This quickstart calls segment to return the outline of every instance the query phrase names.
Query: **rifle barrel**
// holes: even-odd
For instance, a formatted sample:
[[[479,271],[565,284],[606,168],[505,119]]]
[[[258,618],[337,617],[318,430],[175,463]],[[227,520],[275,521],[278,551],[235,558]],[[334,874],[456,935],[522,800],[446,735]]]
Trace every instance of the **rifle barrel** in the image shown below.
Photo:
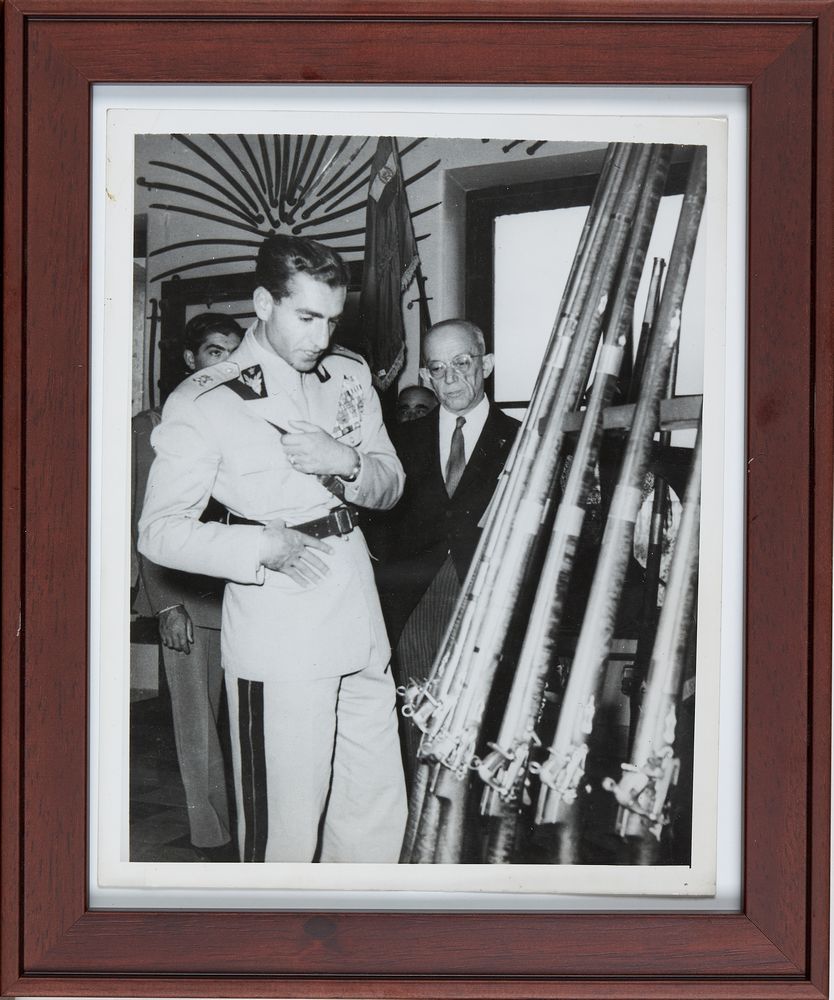
[[[540,442],[532,459],[519,504],[508,526],[501,558],[482,604],[480,628],[470,655],[463,658],[469,669],[448,725],[453,737],[448,741],[454,748],[443,761],[460,770],[468,769],[472,763],[488,694],[508,636],[509,627],[528,575],[537,564],[537,552],[546,544],[564,439],[563,426],[566,415],[577,406],[592,367],[608,305],[618,275],[648,165],[647,147],[636,145],[629,149],[626,165],[598,265],[591,277],[585,307],[571,339],[576,347],[570,352],[547,414],[547,421],[539,426]]]
[[[630,763],[624,764],[619,784],[607,778],[602,785],[614,794],[619,804],[617,824],[622,837],[634,839],[644,845],[639,851],[640,859],[655,858],[664,826],[668,823],[669,792],[677,779],[679,760],[675,755],[675,726],[682,678],[694,616],[695,597],[697,592],[702,454],[702,435],[699,429],[665,596],[647,679],[647,687]],[[647,859],[637,863],[653,863]]]
[[[482,592],[492,590],[497,566],[502,558],[508,520],[514,518],[530,467],[540,451],[540,417],[558,385],[573,342],[572,329],[567,337],[563,332],[567,316],[584,304],[594,264],[602,250],[610,218],[610,208],[621,184],[628,151],[626,144],[613,144],[609,149],[595,199],[585,223],[570,279],[565,289],[526,418],[517,436],[498,488],[502,502],[492,505],[457,606],[428,678],[420,690],[413,694],[409,707],[412,718],[428,734],[436,733],[445,722],[445,714],[460,694],[460,673],[467,668],[468,652],[487,612],[488,600],[481,599]]]
[[[652,506],[647,547],[643,599],[637,648],[632,669],[632,683],[629,698],[630,713],[628,751],[631,752],[642,700],[642,683],[645,677],[658,624],[658,602],[666,521],[671,508],[668,484],[663,476],[657,473],[654,477]],[[675,389],[679,348],[679,340],[673,355],[667,388],[667,398],[673,397]],[[659,447],[664,450],[671,442],[671,431],[661,431],[659,438]]]
[[[633,531],[658,416],[659,402],[667,383],[672,356],[679,332],[681,310],[705,198],[706,186],[706,155],[703,147],[695,151],[670,259],[669,270],[646,359],[645,375],[622,463],[619,480],[609,512],[595,575],[548,760],[538,773],[542,781],[537,819],[563,827],[559,834],[575,842],[575,830],[578,820],[577,791],[584,775],[584,763],[596,708],[596,700],[611,642],[633,539]]]
[[[616,385],[625,333],[632,323],[633,307],[671,158],[671,147],[649,146],[638,148],[634,176],[634,188],[621,212],[638,202],[622,268],[623,277],[617,287],[590,398],[565,489],[555,520],[530,619],[494,752],[483,761],[478,769],[483,780],[507,799],[517,798],[519,785],[524,779],[532,741],[536,741],[535,726],[548,673],[556,653],[556,645],[588,495],[599,452],[604,407],[611,401]]]

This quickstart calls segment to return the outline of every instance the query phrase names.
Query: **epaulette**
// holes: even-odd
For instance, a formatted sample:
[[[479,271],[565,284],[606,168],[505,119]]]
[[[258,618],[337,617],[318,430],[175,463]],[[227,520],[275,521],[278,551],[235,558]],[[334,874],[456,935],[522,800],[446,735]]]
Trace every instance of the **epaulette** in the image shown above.
[[[240,368],[236,363],[229,361],[224,361],[195,372],[181,383],[175,391],[178,397],[184,400],[194,400],[210,390],[220,385],[226,384],[240,375]]]
[[[362,356],[339,345],[333,344],[329,351],[318,363],[314,369],[314,371],[320,382],[328,382],[331,376],[326,366],[328,361],[336,358],[340,358],[360,364],[360,366],[366,366],[366,362]]]
[[[361,355],[346,348],[341,345],[333,344],[329,353],[341,356],[356,362],[362,365],[366,363],[364,358]]]

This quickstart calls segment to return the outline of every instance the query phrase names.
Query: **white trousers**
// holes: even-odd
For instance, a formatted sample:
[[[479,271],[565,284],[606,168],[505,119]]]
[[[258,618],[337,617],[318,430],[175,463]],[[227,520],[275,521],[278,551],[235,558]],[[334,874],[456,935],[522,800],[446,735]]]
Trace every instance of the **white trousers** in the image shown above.
[[[396,716],[394,684],[390,670],[370,667],[344,676],[301,681],[248,681],[227,675],[226,683],[231,725],[239,839],[243,861],[296,862],[398,862],[405,825],[407,807]]]

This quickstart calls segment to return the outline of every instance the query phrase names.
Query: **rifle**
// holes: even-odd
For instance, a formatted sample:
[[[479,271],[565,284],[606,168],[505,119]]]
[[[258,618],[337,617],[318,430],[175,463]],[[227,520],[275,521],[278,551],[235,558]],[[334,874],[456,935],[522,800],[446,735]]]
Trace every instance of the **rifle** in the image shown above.
[[[462,592],[428,679],[421,684],[411,683],[400,691],[406,702],[403,713],[422,729],[424,757],[466,769],[466,755],[475,749],[471,744],[461,747],[464,734],[449,732],[449,715],[461,699],[468,683],[467,676],[480,650],[479,642],[491,595],[495,591],[508,547],[507,526],[514,522],[535,461],[543,454],[542,442],[546,428],[554,423],[547,419],[567,366],[578,349],[576,335],[591,286],[592,278],[610,226],[613,206],[622,183],[628,148],[617,143],[608,149],[596,196],[584,224],[577,251],[529,407],[527,418],[518,434],[499,483]],[[526,528],[534,530],[545,512],[528,504]],[[554,461],[552,471],[554,475],[559,461]],[[426,798],[417,808],[426,808]]]
[[[641,175],[646,175],[622,269],[624,280],[620,281],[612,307],[591,394],[560,506],[557,512],[540,581],[498,738],[479,766],[479,774],[487,786],[482,799],[482,812],[492,816],[503,816],[507,824],[517,820],[517,812],[505,808],[519,801],[528,768],[535,773],[538,764],[530,759],[532,751],[542,743],[535,731],[548,675],[555,656],[564,607],[585,512],[584,507],[598,459],[604,409],[610,403],[616,388],[628,332],[632,322],[634,301],[644,266],[646,253],[671,162],[671,147],[651,146],[641,150]]]
[[[606,235],[606,244],[590,279],[586,304],[576,326],[575,349],[570,352],[546,418],[538,421],[539,436],[536,453],[525,470],[515,517],[509,520],[494,578],[480,596],[479,617],[471,616],[480,626],[469,649],[465,644],[453,677],[456,684],[445,691],[447,706],[441,716],[439,704],[432,704],[429,714],[418,717],[424,721],[431,719],[433,728],[425,727],[424,748],[432,758],[462,777],[481,763],[476,754],[486,705],[498,666],[507,653],[511,622],[518,613],[519,598],[538,564],[538,554],[546,543],[563,444],[563,419],[578,403],[590,372],[610,300],[625,257],[635,257],[634,243],[628,243],[635,212],[644,190],[653,155],[650,147],[636,146],[631,149]],[[641,227],[643,257],[651,230],[651,223]],[[624,293],[616,296],[618,311],[615,329],[626,302]],[[651,185],[656,210],[663,184]],[[640,275],[637,269],[633,282],[632,299]],[[621,344],[615,352],[621,358]]]
[[[656,472],[654,479],[652,507],[647,548],[642,607],[636,655],[628,676],[624,671],[622,690],[629,697],[630,711],[628,754],[631,750],[642,699],[642,691],[657,627],[658,615],[658,601],[665,526],[670,509],[669,487],[664,477]],[[666,396],[671,399],[674,395],[677,372],[679,341],[673,354]],[[662,453],[671,443],[671,431],[660,431],[659,444]]]
[[[491,590],[506,542],[506,525],[514,513],[532,462],[540,450],[540,430],[547,399],[554,393],[563,372],[577,322],[577,311],[581,309],[587,294],[592,269],[601,252],[608,225],[611,201],[621,180],[626,147],[618,143],[609,149],[600,184],[605,181],[585,222],[577,253],[531,400],[528,416],[517,436],[496,490],[496,498],[493,502],[458,603],[438,652],[429,678],[422,685],[412,684],[400,691],[407,702],[402,714],[411,717],[425,734],[437,734],[452,700],[463,647],[480,626],[485,609],[481,594]]]
[[[527,579],[538,563],[538,554],[545,544],[562,452],[564,419],[577,404],[589,376],[608,304],[622,261],[638,197],[644,183],[647,160],[644,147],[634,146],[629,152],[621,188],[606,236],[606,243],[590,281],[587,301],[576,327],[575,349],[569,353],[562,377],[550,403],[546,418],[540,421],[536,453],[531,459],[514,514],[508,521],[500,560],[496,560],[494,575],[480,602],[480,626],[470,649],[463,648],[465,669],[459,672],[460,679],[442,729],[431,732],[429,742],[434,758],[463,775],[476,762],[475,755],[483,714],[496,669],[503,655],[511,622]]]
[[[535,822],[557,824],[555,852],[560,861],[578,861],[578,792],[584,778],[589,737],[593,729],[596,700],[614,633],[615,622],[633,539],[633,532],[657,422],[660,399],[666,389],[673,352],[679,333],[681,309],[706,194],[706,151],[699,147],[694,154],[671,255],[668,273],[653,334],[647,353],[643,384],[628,437],[619,479],[608,515],[598,563],[557,725],[547,758],[538,773],[542,783]]]
[[[603,787],[614,794],[619,806],[616,827],[631,856],[630,863],[653,864],[658,862],[663,832],[669,823],[670,796],[680,769],[680,758],[674,754],[677,708],[694,615],[697,588],[702,450],[702,435],[699,429],[666,591],[649,668],[645,698],[629,763],[623,763],[620,782],[605,777]]]

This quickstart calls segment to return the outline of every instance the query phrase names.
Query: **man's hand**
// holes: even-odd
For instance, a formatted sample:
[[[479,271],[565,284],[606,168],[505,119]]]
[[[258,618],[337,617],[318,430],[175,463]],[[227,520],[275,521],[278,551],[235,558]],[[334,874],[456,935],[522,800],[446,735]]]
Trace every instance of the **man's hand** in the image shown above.
[[[161,640],[164,646],[173,650],[188,654],[194,641],[193,624],[187,611],[184,606],[179,605],[162,611],[158,617],[158,627]]]
[[[316,549],[325,553],[332,553],[332,547],[318,539],[287,527],[283,520],[275,519],[265,526],[261,539],[259,554],[260,563],[269,569],[287,575],[297,583],[304,587],[317,582],[329,572],[329,568],[323,560],[311,550]]]
[[[350,476],[357,464],[357,454],[355,449],[338,441],[317,425],[301,420],[289,422],[293,431],[283,435],[281,442],[289,461],[298,471],[310,474],[325,475]]]

